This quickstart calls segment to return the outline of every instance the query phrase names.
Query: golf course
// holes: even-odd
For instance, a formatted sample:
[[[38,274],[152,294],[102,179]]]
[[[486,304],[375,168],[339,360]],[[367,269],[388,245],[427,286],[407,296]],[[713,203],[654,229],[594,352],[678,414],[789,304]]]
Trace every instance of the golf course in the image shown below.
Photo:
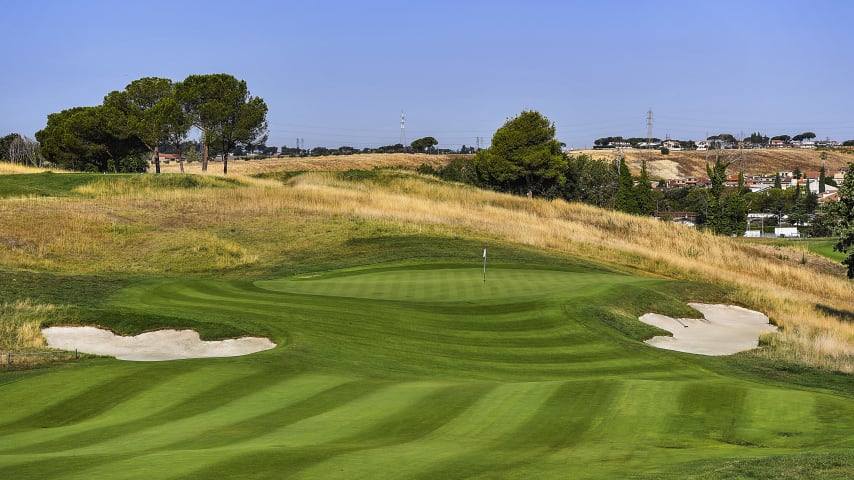
[[[725,238],[667,223],[578,204],[510,196],[400,170],[371,170],[222,177],[214,175],[112,175],[21,172],[0,176],[0,270],[4,328],[19,340],[7,350],[49,351],[37,338],[24,341],[25,326],[96,326],[125,336],[166,329],[194,329],[204,341],[263,336],[277,346],[244,356],[160,361],[126,361],[88,354],[19,368],[13,363],[0,368],[0,477],[11,479],[207,479],[211,478],[366,479],[546,478],[737,479],[846,479],[854,477],[854,329],[848,317],[854,290],[831,260],[802,250]],[[757,348],[732,355],[710,356],[657,349],[643,341],[667,333],[637,320],[646,313],[700,319],[691,302],[741,306],[765,313],[781,331],[757,337]]]

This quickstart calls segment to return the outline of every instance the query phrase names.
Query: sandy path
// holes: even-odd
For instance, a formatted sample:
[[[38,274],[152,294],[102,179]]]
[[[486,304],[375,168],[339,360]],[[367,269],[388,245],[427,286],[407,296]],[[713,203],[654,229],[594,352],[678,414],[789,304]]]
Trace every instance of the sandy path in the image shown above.
[[[144,333],[136,336],[118,336],[109,331],[91,327],[52,327],[41,330],[49,347],[67,350],[72,350],[95,355],[112,356],[121,360],[148,361],[158,361],[195,358],[222,357],[240,356],[274,348],[276,344],[265,338],[247,337],[217,341],[202,341],[197,332],[190,330],[162,330]]]
[[[674,336],[657,336],[645,342],[659,348],[691,353],[714,356],[729,355],[758,347],[759,334],[770,332],[777,332],[777,327],[769,324],[769,318],[762,313],[735,306],[691,303],[688,305],[704,314],[704,319],[676,319],[662,315],[651,313],[642,316],[638,319],[643,322],[671,332]]]

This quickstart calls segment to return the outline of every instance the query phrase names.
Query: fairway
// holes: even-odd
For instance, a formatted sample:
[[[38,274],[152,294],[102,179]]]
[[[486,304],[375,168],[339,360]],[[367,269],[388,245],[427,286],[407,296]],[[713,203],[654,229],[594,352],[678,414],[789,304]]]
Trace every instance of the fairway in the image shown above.
[[[147,313],[195,322],[201,330],[222,326],[272,338],[279,348],[243,357],[140,363],[103,359],[20,377],[0,377],[0,400],[9,407],[0,411],[0,474],[5,478],[582,478],[689,478],[734,465],[779,471],[797,454],[809,453],[845,478],[854,444],[854,405],[849,397],[728,377],[712,359],[651,348],[616,329],[632,305],[656,302],[668,314],[686,315],[686,284],[582,268],[533,268],[510,264],[488,267],[486,283],[478,266],[449,264],[393,264],[251,282],[204,280],[146,280],[117,292],[110,302]]]

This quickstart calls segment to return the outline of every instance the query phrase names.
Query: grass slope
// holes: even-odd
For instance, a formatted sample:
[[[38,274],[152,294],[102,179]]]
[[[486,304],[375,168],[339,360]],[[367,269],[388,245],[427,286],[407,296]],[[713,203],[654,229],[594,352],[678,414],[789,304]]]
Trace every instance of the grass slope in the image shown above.
[[[735,478],[732,472],[778,473],[806,463],[803,479],[825,470],[848,476],[854,471],[854,404],[849,396],[733,378],[725,361],[652,349],[614,328],[653,304],[665,314],[690,314],[683,302],[702,296],[701,285],[638,277],[572,264],[533,265],[493,261],[484,284],[476,250],[473,263],[394,263],[255,281],[196,279],[136,282],[109,295],[109,303],[138,314],[188,319],[271,336],[282,346],[274,350],[240,358],[147,363],[92,360],[69,369],[54,370],[0,386],[0,400],[16,407],[0,411],[0,474],[5,478],[620,478]]]
[[[807,367],[822,364],[788,360],[772,343],[758,353],[712,358],[652,349],[639,341],[658,332],[635,319],[649,310],[677,317],[694,314],[687,301],[728,302],[772,306],[817,302],[829,320],[814,330],[805,322],[815,311],[790,309],[788,335],[816,340],[814,352],[850,352],[848,290],[788,249],[714,238],[659,223],[559,202],[528,201],[396,173],[366,171],[258,180],[179,176],[99,176],[83,186],[63,186],[51,175],[43,180],[60,198],[0,201],[2,301],[32,298],[34,306],[54,305],[65,314],[54,323],[86,323],[129,334],[168,326],[197,328],[208,339],[249,334],[270,336],[280,348],[245,357],[148,363],[95,359],[33,371],[0,374],[0,476],[17,478],[854,478],[854,376]],[[483,283],[480,252],[489,247],[487,281]],[[754,281],[763,295],[744,293]]]

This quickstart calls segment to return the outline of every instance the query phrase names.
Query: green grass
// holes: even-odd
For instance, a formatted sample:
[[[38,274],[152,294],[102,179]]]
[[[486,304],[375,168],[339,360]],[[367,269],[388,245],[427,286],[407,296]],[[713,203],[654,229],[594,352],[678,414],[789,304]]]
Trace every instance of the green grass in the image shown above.
[[[461,239],[379,237],[349,242],[348,253],[307,258],[307,264],[285,263],[259,280],[206,278],[134,279],[87,278],[79,288],[92,296],[77,312],[84,320],[129,333],[168,325],[197,327],[208,339],[233,334],[269,335],[280,347],[245,357],[145,363],[97,359],[29,374],[0,374],[0,418],[0,475],[4,478],[542,478],[850,478],[854,473],[854,384],[850,376],[788,371],[770,379],[750,357],[710,358],[654,349],[639,342],[654,331],[634,320],[644,310],[682,316],[696,314],[684,304],[689,301],[726,301],[728,293],[699,284],[638,277],[510,246],[491,246],[486,283],[482,280],[481,244]],[[75,295],[62,286],[68,277],[29,274],[28,285],[46,284],[44,300],[72,299]],[[792,384],[793,377],[814,375],[808,386]]]
[[[138,188],[143,187],[162,189],[190,189],[210,187],[224,187],[233,186],[239,181],[229,178],[207,177],[177,174],[149,175],[126,174],[66,173],[43,172],[45,173],[0,175],[0,198],[11,197],[31,196],[40,197],[64,197],[81,195],[75,190],[82,186],[92,184],[102,184],[106,187],[128,183]]]
[[[846,258],[847,254],[833,250],[838,238],[810,238],[808,239],[774,239],[770,240],[764,239],[750,239],[750,241],[785,247],[800,249],[805,249],[834,261],[840,262]]]
[[[74,190],[79,187],[97,181],[101,181],[105,176],[101,174],[85,173],[60,173],[44,172],[46,173],[0,175],[0,198],[26,196],[57,196],[62,197],[75,195]]]
[[[810,251],[828,258],[835,261],[841,262],[847,255],[846,253],[835,251],[833,248],[837,241],[837,238],[820,238],[816,239],[809,239],[805,240],[806,246]]]

